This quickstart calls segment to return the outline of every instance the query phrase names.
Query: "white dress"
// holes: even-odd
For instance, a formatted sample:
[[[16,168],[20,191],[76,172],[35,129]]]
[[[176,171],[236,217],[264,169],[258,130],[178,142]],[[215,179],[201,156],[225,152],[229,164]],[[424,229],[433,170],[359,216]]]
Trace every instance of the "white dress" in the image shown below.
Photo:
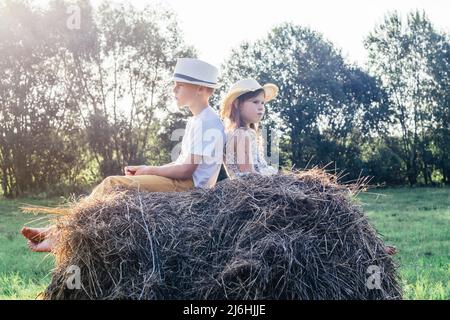
[[[252,172],[263,175],[271,175],[277,173],[277,169],[268,165],[264,157],[263,148],[259,142],[255,130],[251,128],[237,128],[228,132],[227,133],[227,141],[225,147],[225,157],[224,166],[227,173],[231,179],[240,177],[250,173],[251,172],[241,172],[237,163],[248,163],[253,165]],[[246,146],[247,144],[249,153],[247,158],[245,154]]]

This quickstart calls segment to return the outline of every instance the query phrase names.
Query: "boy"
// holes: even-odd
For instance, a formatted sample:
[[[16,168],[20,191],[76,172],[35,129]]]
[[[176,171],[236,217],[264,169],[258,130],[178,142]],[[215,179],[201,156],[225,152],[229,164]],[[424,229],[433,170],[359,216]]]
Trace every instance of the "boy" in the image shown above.
[[[218,177],[222,161],[222,155],[225,138],[224,127],[218,115],[209,105],[209,99],[217,85],[218,72],[217,68],[201,60],[188,58],[180,58],[177,63],[173,77],[174,85],[173,91],[178,108],[188,107],[192,114],[186,125],[186,130],[181,143],[181,151],[175,162],[161,166],[129,166],[124,168],[125,176],[111,176],[106,178],[94,189],[89,197],[96,197],[104,195],[115,186],[122,186],[129,189],[135,189],[153,192],[161,192],[184,191],[196,187],[208,188],[214,186]],[[45,228],[32,228],[24,227],[21,232],[28,240],[29,247],[32,251],[41,252],[50,252],[56,240],[50,234],[51,227]]]

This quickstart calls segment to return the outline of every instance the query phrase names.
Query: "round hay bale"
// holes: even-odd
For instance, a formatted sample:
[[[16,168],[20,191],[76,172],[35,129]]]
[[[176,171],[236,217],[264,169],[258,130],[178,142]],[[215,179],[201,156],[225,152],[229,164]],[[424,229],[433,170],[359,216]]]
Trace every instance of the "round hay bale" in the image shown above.
[[[296,173],[282,173],[272,176],[250,175],[242,179],[221,181],[213,189],[171,193],[154,193],[119,190],[107,198],[86,201],[74,206],[71,213],[58,219],[57,226],[61,239],[55,249],[56,265],[50,284],[44,293],[44,299],[364,299],[401,299],[401,291],[394,261],[384,251],[384,244],[359,206],[352,203],[351,197],[362,185],[340,185],[335,176],[318,169]],[[73,266],[79,267],[81,288],[77,289],[67,284],[74,279]]]

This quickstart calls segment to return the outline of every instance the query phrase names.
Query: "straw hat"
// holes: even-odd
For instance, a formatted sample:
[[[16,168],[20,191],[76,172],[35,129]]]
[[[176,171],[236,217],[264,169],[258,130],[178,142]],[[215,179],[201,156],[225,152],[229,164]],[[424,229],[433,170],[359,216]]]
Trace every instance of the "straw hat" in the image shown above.
[[[278,92],[278,87],[274,84],[269,83],[262,86],[254,79],[248,78],[239,81],[232,85],[229,91],[226,95],[221,105],[221,111],[220,113],[222,118],[226,118],[230,116],[232,104],[235,99],[242,95],[246,93],[255,91],[261,89],[263,89],[265,93],[265,102],[268,102],[272,100],[277,96]]]
[[[212,88],[217,88],[218,70],[215,66],[198,59],[188,58],[179,58],[176,65],[172,80],[174,81],[187,83],[204,86]]]

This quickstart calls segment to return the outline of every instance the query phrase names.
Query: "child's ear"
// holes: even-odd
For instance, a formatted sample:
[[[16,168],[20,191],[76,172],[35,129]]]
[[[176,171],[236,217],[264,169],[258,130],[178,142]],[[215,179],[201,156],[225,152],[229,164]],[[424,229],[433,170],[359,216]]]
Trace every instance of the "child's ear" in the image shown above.
[[[213,94],[214,90],[215,89],[204,86],[199,86],[197,93],[197,94],[201,93],[200,94],[206,93],[205,94],[209,95],[209,96]]]
[[[211,96],[214,92],[215,89],[214,88],[206,87],[205,88],[205,89],[207,93],[207,94]]]

